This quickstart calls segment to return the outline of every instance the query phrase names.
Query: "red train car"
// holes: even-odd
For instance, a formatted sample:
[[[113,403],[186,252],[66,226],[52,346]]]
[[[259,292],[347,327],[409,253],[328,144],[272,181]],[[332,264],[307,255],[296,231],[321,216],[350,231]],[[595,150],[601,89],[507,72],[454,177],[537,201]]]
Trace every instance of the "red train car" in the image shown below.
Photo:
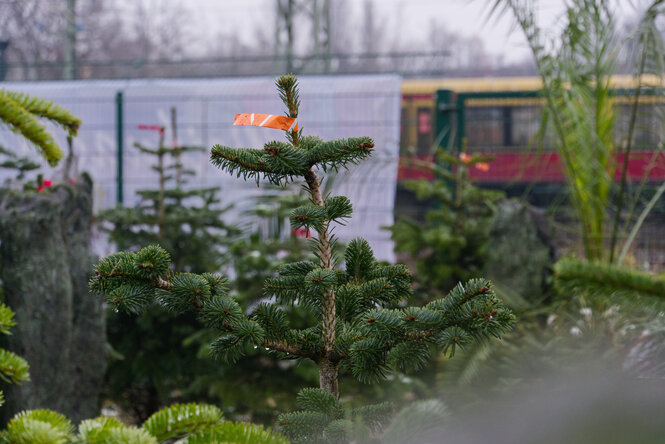
[[[413,156],[429,160],[436,147],[454,150],[465,140],[467,152],[485,154],[494,157],[489,170],[471,169],[470,174],[479,183],[503,188],[531,184],[564,184],[564,177],[560,159],[549,137],[545,137],[541,146],[537,143],[544,102],[538,93],[542,83],[538,77],[520,77],[516,78],[483,78],[404,80],[403,85],[401,151],[403,159]],[[633,146],[628,166],[628,178],[632,181],[646,180],[652,182],[665,181],[665,154],[658,149],[664,139],[662,122],[665,109],[665,97],[661,95],[646,95],[640,98]],[[611,82],[617,93],[614,99],[619,111],[615,127],[617,147],[621,147],[625,142],[632,99],[629,94],[637,86],[632,76],[615,76]],[[398,178],[403,179],[427,177],[427,173],[408,167],[408,162],[402,161]],[[661,86],[659,79],[646,77],[643,82]],[[623,163],[623,157],[618,153],[616,161]]]

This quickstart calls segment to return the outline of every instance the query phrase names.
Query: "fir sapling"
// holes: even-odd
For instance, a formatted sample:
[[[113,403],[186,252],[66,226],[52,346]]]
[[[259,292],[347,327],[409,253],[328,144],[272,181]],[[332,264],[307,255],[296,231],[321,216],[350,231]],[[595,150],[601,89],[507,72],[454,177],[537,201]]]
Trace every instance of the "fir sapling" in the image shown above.
[[[390,370],[415,371],[428,364],[432,345],[452,356],[456,348],[471,342],[499,336],[513,325],[514,317],[495,296],[488,281],[476,278],[459,284],[446,296],[419,307],[401,307],[400,302],[411,296],[411,277],[406,265],[387,265],[376,260],[367,241],[359,238],[349,242],[343,254],[343,264],[336,254],[336,242],[331,230],[333,224],[349,218],[352,212],[351,202],[344,196],[323,197],[320,178],[328,171],[351,166],[369,157],[375,144],[368,136],[324,141],[314,136],[303,136],[303,130],[295,125],[286,132],[286,142],[270,141],[261,149],[232,148],[219,145],[212,147],[211,162],[229,173],[255,180],[262,178],[279,184],[302,179],[311,198],[311,202],[292,211],[290,220],[293,228],[310,230],[317,262],[303,261],[282,265],[277,277],[268,279],[263,286],[267,302],[258,303],[248,315],[228,293],[227,279],[215,274],[174,273],[168,269],[171,261],[167,252],[155,244],[134,253],[122,252],[111,255],[100,261],[90,282],[91,289],[106,296],[108,303],[120,310],[139,311],[155,300],[174,311],[195,310],[204,324],[219,331],[219,336],[212,345],[212,350],[224,360],[234,362],[252,347],[264,348],[284,359],[310,359],[318,365],[321,389],[339,398],[338,375],[340,371],[348,372],[361,381],[370,383],[384,378]],[[286,108],[286,118],[298,119],[299,99],[297,79],[290,74],[279,78],[276,84]],[[306,328],[292,329],[281,307],[292,304],[316,314],[317,322]]]

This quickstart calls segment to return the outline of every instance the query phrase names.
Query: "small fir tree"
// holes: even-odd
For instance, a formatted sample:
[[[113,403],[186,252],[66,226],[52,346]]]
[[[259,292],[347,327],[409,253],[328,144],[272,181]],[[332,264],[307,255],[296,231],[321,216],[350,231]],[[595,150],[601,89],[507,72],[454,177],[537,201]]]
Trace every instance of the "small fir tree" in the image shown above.
[[[172,108],[172,122],[171,133],[173,137],[172,147],[165,145],[165,126],[139,126],[142,128],[158,130],[159,140],[157,148],[151,148],[135,143],[137,149],[156,158],[156,164],[151,167],[157,174],[157,187],[137,191],[141,203],[134,207],[119,206],[100,213],[97,219],[110,223],[111,227],[103,225],[104,229],[108,231],[112,242],[116,243],[120,250],[137,249],[148,244],[158,242],[172,255],[175,270],[199,273],[219,270],[226,258],[226,248],[231,242],[232,237],[238,233],[238,229],[223,222],[221,217],[227,209],[218,207],[220,187],[194,188],[187,188],[188,178],[194,176],[195,172],[184,167],[181,157],[187,152],[206,151],[203,147],[183,145],[178,144],[176,135],[175,108]]]
[[[156,158],[156,164],[151,167],[157,174],[156,188],[139,190],[140,204],[133,208],[120,206],[104,211],[98,215],[111,240],[121,249],[135,249],[156,242],[162,244],[174,259],[173,270],[201,273],[219,270],[225,262],[226,251],[239,230],[223,222],[220,218],[226,209],[219,207],[218,187],[200,188],[186,188],[188,180],[195,173],[184,167],[181,158],[185,153],[205,150],[200,147],[177,144],[175,108],[172,108],[172,146],[165,145],[165,128],[161,126],[141,126],[158,131],[159,141],[155,149],[136,144],[137,149]],[[108,394],[122,406],[131,410],[138,419],[142,420],[173,399],[173,392],[186,397],[197,391],[196,379],[214,374],[215,368],[211,360],[198,356],[196,347],[185,346],[186,339],[199,333],[199,324],[192,314],[177,319],[159,304],[155,304],[138,318],[112,311],[107,318],[107,330],[110,343],[119,358],[110,362],[107,374]],[[155,334],[159,334],[159,340],[149,339]]]
[[[434,180],[419,179],[404,182],[404,186],[413,192],[419,201],[434,203],[426,213],[423,221],[402,217],[391,229],[396,251],[408,253],[414,259],[417,272],[416,277],[418,284],[416,295],[419,301],[428,301],[448,291],[461,281],[465,281],[482,273],[491,223],[494,213],[494,204],[504,196],[501,191],[483,189],[474,185],[469,176],[469,169],[478,168],[485,170],[490,168],[491,157],[476,155],[469,155],[462,151],[458,157],[439,149],[437,153],[437,163],[421,162],[414,165],[434,174]]]
[[[301,261],[280,266],[278,277],[265,280],[264,291],[270,301],[257,304],[248,316],[229,294],[227,280],[217,274],[171,273],[169,253],[157,245],[148,246],[136,253],[123,252],[111,255],[100,261],[90,282],[91,290],[105,295],[109,304],[121,310],[139,311],[155,300],[177,313],[194,309],[203,322],[219,331],[220,335],[212,345],[212,350],[225,360],[235,362],[251,347],[266,348],[284,359],[308,359],[316,363],[319,371],[320,387],[335,398],[339,397],[338,376],[340,370],[349,372],[360,381],[371,382],[384,378],[391,367],[399,371],[417,370],[427,364],[433,345],[451,356],[458,346],[493,336],[499,336],[513,324],[514,317],[495,296],[488,281],[479,278],[456,286],[447,297],[435,300],[422,307],[399,307],[400,302],[411,295],[411,277],[405,265],[387,265],[376,260],[368,243],[360,238],[350,241],[344,253],[344,267],[335,253],[335,239],[331,231],[331,224],[350,218],[352,211],[350,200],[343,196],[322,196],[320,174],[357,163],[369,156],[374,146],[372,139],[365,137],[342,139],[325,142],[317,137],[302,135],[302,129],[287,130],[287,142],[274,141],[266,143],[263,149],[240,149],[217,145],[212,149],[211,162],[229,173],[258,180],[261,176],[273,183],[285,183],[301,177],[311,198],[310,203],[293,210],[290,217],[293,228],[308,230],[315,235],[313,242],[317,262]],[[297,119],[300,102],[296,77],[287,74],[276,81],[288,118]],[[306,328],[291,328],[282,307],[295,304],[316,315],[316,323]],[[312,415],[305,410],[285,421],[307,424]]]

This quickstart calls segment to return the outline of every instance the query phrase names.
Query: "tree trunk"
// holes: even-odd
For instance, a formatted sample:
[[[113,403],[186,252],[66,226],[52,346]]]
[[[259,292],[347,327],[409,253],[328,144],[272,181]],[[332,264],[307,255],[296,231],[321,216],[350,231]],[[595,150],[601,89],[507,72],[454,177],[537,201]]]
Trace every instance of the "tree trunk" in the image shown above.
[[[92,214],[92,183],[86,176],[76,187],[59,187],[50,193],[30,194],[4,189],[0,191],[0,269],[5,303],[15,311],[17,324],[13,329],[13,335],[6,338],[7,348],[25,358],[29,362],[31,381],[22,384],[5,386],[7,403],[2,414],[5,421],[20,409],[49,408],[65,414],[75,422],[98,414],[98,398],[106,364],[105,324],[102,301],[89,294],[87,283],[93,260],[89,247],[90,243]]]
[[[338,370],[334,358],[334,351],[336,320],[335,297],[334,289],[330,288],[325,293],[322,302],[322,337],[324,344],[324,355],[318,363],[320,378],[320,387],[332,393],[338,398]],[[329,239],[328,226],[326,222],[318,233],[318,239],[321,268],[332,269],[332,253]],[[320,188],[320,184],[315,173],[310,169],[305,176],[309,189],[314,204],[320,206],[324,205]]]
[[[322,360],[318,362],[318,368],[320,376],[320,388],[329,392],[333,394],[337,398],[339,397],[338,382],[338,370],[337,365],[332,362],[327,358],[323,358]]]

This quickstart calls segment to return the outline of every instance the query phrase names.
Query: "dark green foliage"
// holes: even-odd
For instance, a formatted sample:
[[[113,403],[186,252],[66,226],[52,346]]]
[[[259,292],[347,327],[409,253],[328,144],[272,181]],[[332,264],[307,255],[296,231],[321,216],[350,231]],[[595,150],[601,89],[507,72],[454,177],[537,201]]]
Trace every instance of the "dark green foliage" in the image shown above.
[[[4,188],[0,189],[0,199],[3,203],[0,213],[0,277],[4,302],[16,313],[17,324],[3,342],[6,348],[19,354],[30,363],[31,380],[29,384],[5,386],[6,403],[0,411],[5,423],[14,413],[27,408],[51,408],[64,412],[75,422],[95,414],[98,410],[101,382],[106,365],[106,341],[104,329],[103,299],[91,296],[88,287],[88,279],[95,260],[90,250],[92,211],[92,184],[87,176],[77,178],[78,185],[58,184],[40,193]]]
[[[503,197],[501,192],[482,189],[473,185],[468,176],[468,169],[487,162],[491,159],[479,156],[468,156],[464,161],[439,149],[437,156],[437,164],[427,164],[417,165],[434,173],[436,178],[432,181],[424,180],[407,181],[402,184],[414,194],[419,201],[432,202],[434,206],[426,212],[423,222],[413,219],[401,218],[391,229],[396,251],[407,253],[414,259],[417,271],[416,278],[419,285],[416,293],[420,300],[426,301],[451,289],[457,282],[467,280],[482,273],[487,249],[487,241],[494,211],[494,204]]]
[[[297,403],[300,411],[280,415],[279,422],[283,432],[293,443],[341,443],[350,442],[352,438],[367,437],[379,431],[389,423],[395,408],[389,403],[363,406],[352,410],[345,409],[335,396],[324,390],[317,388],[305,388],[298,393]]]
[[[17,171],[17,179],[23,179],[27,171],[38,169],[39,165],[30,159],[26,157],[19,157],[14,153],[1,146],[0,147],[0,154],[7,156],[5,161],[0,162],[0,168],[5,168],[15,170]]]
[[[328,219],[325,209],[319,206],[313,205],[307,205],[305,206],[299,207],[293,210],[290,218],[291,224],[295,229],[304,228],[308,230],[313,227],[316,231],[321,230]]]
[[[263,178],[275,184],[280,184],[295,180],[298,176],[303,176],[314,164],[325,170],[329,168],[336,170],[349,164],[355,164],[368,156],[374,146],[372,140],[366,137],[360,137],[324,142],[319,139],[308,139],[306,143],[297,148],[289,144],[271,142],[265,145],[264,149],[232,148],[216,144],[212,149],[211,162],[220,168],[245,179],[256,179]]]

